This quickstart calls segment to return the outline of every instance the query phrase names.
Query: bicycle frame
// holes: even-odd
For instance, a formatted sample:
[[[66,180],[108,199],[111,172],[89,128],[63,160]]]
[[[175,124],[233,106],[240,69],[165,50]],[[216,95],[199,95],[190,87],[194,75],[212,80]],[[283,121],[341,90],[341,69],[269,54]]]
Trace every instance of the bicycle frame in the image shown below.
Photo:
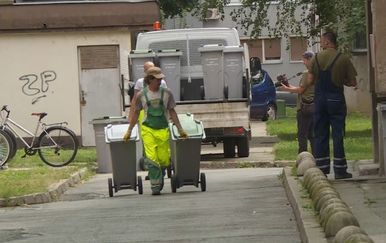
[[[38,121],[38,123],[36,127],[35,132],[33,133],[8,117],[7,116],[2,124],[2,125],[7,128],[20,139],[25,146],[30,149],[34,147],[33,146],[37,138],[39,127],[41,127],[43,131],[45,131],[45,127],[44,127],[42,122],[40,121]],[[24,132],[26,134],[30,135],[32,138],[31,144],[27,144],[29,143],[23,138],[21,134],[16,131],[16,130],[13,126],[15,126],[16,127],[20,130]],[[12,126],[10,125],[10,124],[14,125]]]
[[[33,132],[29,130],[10,118],[10,111],[5,104],[0,111],[0,127],[1,133],[4,133],[8,143],[12,144],[11,149],[7,152],[6,159],[2,164],[7,163],[8,160],[12,159],[16,152],[17,146],[16,142],[16,137],[21,140],[24,145],[24,150],[25,154],[21,157],[31,156],[37,153],[42,161],[46,164],[53,167],[61,167],[67,165],[73,161],[78,150],[78,145],[79,143],[74,132],[65,126],[69,123],[65,122],[47,124],[41,121],[48,114],[44,112],[38,113],[32,113],[33,116],[37,116],[37,123],[36,128]],[[31,143],[28,142],[31,137]]]
[[[25,146],[29,149],[37,150],[41,148],[42,147],[35,147],[34,145],[40,134],[38,134],[40,128],[42,132],[43,132],[47,134],[46,128],[54,125],[58,125],[62,126],[62,125],[67,123],[65,122],[50,124],[48,125],[40,121],[43,118],[39,118],[37,123],[36,128],[34,133],[27,129],[10,118],[9,119],[9,114],[8,112],[5,118],[0,125],[7,128],[20,139]],[[31,143],[29,145],[28,143],[23,137],[15,128],[16,127],[23,132],[28,135],[32,137]],[[50,139],[54,145],[49,147],[52,147],[57,146],[56,142],[51,138]]]

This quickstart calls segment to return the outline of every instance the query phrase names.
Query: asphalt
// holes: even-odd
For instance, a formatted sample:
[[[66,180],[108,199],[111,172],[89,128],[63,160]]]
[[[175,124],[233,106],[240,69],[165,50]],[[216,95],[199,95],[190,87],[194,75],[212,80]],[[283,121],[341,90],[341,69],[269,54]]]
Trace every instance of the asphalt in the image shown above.
[[[379,165],[370,160],[368,161],[349,161],[349,171],[353,173],[353,178],[344,180],[335,180],[333,175],[328,176],[329,180],[338,192],[341,198],[350,208],[353,214],[358,221],[361,229],[365,231],[374,242],[386,242],[386,177],[379,174]],[[290,167],[295,161],[274,161],[273,154],[273,145],[278,141],[276,137],[268,136],[266,130],[266,123],[256,121],[251,123],[252,129],[252,152],[254,157],[254,161],[242,160],[242,167],[252,166],[257,167],[283,167],[283,183],[286,193],[295,215],[302,242],[313,242],[317,243],[322,242],[332,242],[333,238],[326,238],[323,229],[319,223],[317,214],[310,205],[310,199],[304,196],[304,189],[302,186],[302,178],[292,175]],[[51,186],[49,192],[8,199],[0,199],[0,206],[42,203],[45,203],[57,200],[68,188],[80,183],[83,178],[85,171],[79,171],[70,178]],[[213,148],[209,148],[203,150],[207,153],[221,153],[221,147]],[[207,168],[212,166],[216,169],[216,161],[204,161],[202,166]]]

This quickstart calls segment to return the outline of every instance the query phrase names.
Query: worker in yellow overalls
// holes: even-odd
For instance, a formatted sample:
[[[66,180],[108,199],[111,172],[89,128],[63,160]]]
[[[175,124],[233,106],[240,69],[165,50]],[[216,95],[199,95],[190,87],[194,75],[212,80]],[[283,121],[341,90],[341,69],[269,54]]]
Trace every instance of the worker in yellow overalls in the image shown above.
[[[163,174],[162,170],[167,167],[170,163],[169,132],[168,123],[168,117],[172,120],[177,127],[181,137],[186,139],[187,135],[182,128],[176,112],[174,108],[176,106],[174,98],[170,90],[169,89],[160,87],[162,79],[165,77],[160,68],[156,67],[152,67],[147,70],[144,80],[146,87],[136,94],[133,99],[134,111],[129,125],[128,130],[124,136],[124,140],[128,141],[130,137],[132,129],[137,122],[141,110],[144,110],[144,116],[141,127],[141,133],[143,141],[146,158],[145,159],[145,167],[147,168],[153,195],[160,195],[163,181]]]

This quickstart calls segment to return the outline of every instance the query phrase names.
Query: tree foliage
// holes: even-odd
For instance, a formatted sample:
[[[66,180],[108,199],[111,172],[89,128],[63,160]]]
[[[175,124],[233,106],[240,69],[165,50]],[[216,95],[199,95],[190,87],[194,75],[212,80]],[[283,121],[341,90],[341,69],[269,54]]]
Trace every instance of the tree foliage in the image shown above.
[[[364,33],[366,29],[365,12],[366,0],[279,0],[275,1],[269,0],[240,0],[242,6],[234,10],[231,14],[232,18],[245,33],[252,37],[258,37],[263,31],[267,32],[269,36],[287,36],[295,34],[306,37],[313,37],[317,36],[324,30],[330,30],[338,33],[340,48],[344,50],[349,50],[355,34],[360,33]],[[177,1],[169,0],[160,0],[161,7],[166,17],[181,15],[183,10],[187,10],[204,19],[208,8],[216,7],[224,15],[224,8],[229,4],[230,0],[181,0]],[[270,21],[268,10],[276,10],[276,22],[272,23],[272,18]]]
[[[193,9],[197,8],[197,4],[199,4],[199,0],[160,0],[159,2],[160,8],[163,14],[163,17],[166,18],[178,16],[183,16],[184,12],[188,12],[193,11]]]

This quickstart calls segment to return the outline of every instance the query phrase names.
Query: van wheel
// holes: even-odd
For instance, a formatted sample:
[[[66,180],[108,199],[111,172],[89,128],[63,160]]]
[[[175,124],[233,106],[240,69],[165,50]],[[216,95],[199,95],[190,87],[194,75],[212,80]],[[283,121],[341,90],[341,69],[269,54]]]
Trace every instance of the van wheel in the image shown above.
[[[248,137],[240,137],[242,138],[238,138],[237,143],[237,147],[238,157],[249,157],[249,142]]]
[[[226,138],[223,140],[223,144],[224,156],[226,158],[234,158],[235,156],[235,142],[233,138]]]

